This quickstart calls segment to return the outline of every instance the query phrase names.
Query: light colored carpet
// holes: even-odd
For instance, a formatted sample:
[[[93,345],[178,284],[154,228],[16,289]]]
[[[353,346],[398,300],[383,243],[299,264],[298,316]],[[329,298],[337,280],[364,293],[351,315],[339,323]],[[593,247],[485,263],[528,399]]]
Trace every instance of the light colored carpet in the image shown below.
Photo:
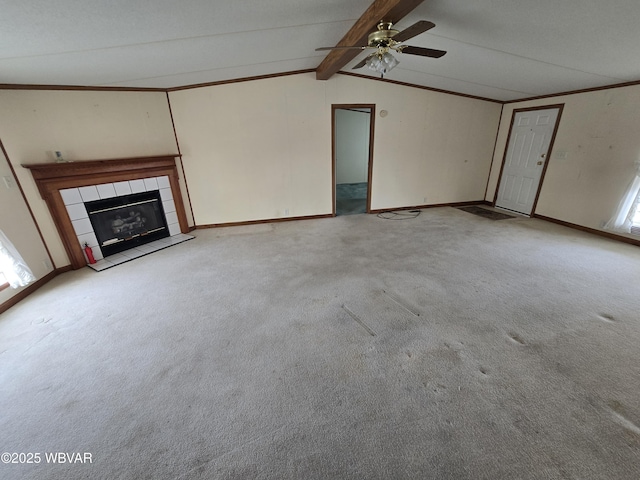
[[[0,450],[9,452],[91,452],[92,464],[0,464],[0,477],[10,479],[330,479],[639,479],[640,469],[640,249],[533,219],[519,218],[495,222],[451,208],[437,208],[405,221],[390,221],[367,215],[196,231],[196,239],[99,273],[86,269],[61,275],[0,317]]]

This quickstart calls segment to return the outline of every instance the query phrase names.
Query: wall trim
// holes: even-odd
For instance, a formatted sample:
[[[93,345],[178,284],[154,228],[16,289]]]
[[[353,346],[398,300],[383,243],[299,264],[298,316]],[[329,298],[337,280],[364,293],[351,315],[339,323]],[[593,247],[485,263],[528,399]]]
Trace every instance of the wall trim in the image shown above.
[[[568,95],[572,95],[597,91],[613,89],[626,87],[640,85],[640,80],[634,80],[636,81],[631,81],[597,87],[593,87],[582,89],[568,91],[524,98],[515,100],[504,101],[503,104],[508,104],[542,99]]]
[[[501,104],[507,103],[506,102],[499,100],[467,94],[455,92],[447,90],[413,84],[385,78],[379,78],[351,72],[339,71],[337,74],[356,77],[374,81],[388,83],[420,89],[457,96]]]
[[[276,223],[303,220],[330,218],[336,216],[332,214],[321,214],[319,215],[299,216],[295,217],[277,218],[258,220],[245,221],[210,224],[195,225],[195,229],[204,229],[236,226],[257,225],[255,224]]]
[[[72,270],[71,265],[67,265],[67,266],[55,269],[36,281],[25,287],[8,300],[0,304],[0,314],[1,314],[31,294],[54,278],[58,275]]]
[[[489,190],[489,186],[494,164],[497,147],[498,137],[499,139],[500,128],[502,123],[502,119],[504,112],[504,103],[501,107],[501,110],[498,124],[494,141],[494,145],[491,160],[491,162],[488,174],[485,189],[484,197],[485,201]],[[499,177],[498,180],[499,183]]]
[[[640,246],[640,239],[634,239],[621,235],[600,230],[572,223],[538,214],[533,214],[530,218],[535,218],[557,224],[570,228],[593,234],[610,239],[638,246]]]
[[[80,91],[103,91],[126,92],[156,92],[167,93],[182,90],[250,81],[315,72],[315,68],[246,77],[165,88],[157,87],[98,86],[82,85],[18,84],[0,83],[0,90],[57,90]],[[340,71],[335,74],[338,74],[357,77],[375,81],[388,83],[474,99],[505,105],[522,102],[597,91],[640,85],[640,80],[630,81],[607,85],[527,97],[511,100],[500,100],[425,86],[384,78],[378,78],[352,72]]]
[[[315,69],[305,69],[301,70],[284,72],[269,74],[248,77],[244,77],[226,80],[217,81],[201,83],[169,88],[165,89],[168,93],[182,90],[214,86],[230,84],[251,81],[274,78],[278,77],[311,73],[315,72]]]
[[[640,246],[640,239],[631,238],[617,234],[579,225],[550,217],[533,213],[529,218],[534,218],[546,221],[570,228],[625,243],[631,244],[636,246]],[[387,213],[385,212],[443,207],[452,207],[454,208],[467,206],[480,205],[492,206],[492,202],[485,200],[478,200],[480,201],[460,202],[426,205],[408,207],[390,208],[371,210],[370,214]]]
[[[191,213],[191,217],[195,224],[195,217],[191,200],[186,173],[184,169],[184,164],[181,152],[177,133],[171,106],[169,92],[165,92],[173,130],[177,149],[179,158],[179,166],[181,170],[185,188],[187,199],[188,205]]]
[[[125,92],[129,91],[134,92],[166,92],[166,88],[144,87],[107,86],[92,86],[70,85],[57,85],[35,84],[0,84],[0,90],[53,90],[86,91],[114,91]]]

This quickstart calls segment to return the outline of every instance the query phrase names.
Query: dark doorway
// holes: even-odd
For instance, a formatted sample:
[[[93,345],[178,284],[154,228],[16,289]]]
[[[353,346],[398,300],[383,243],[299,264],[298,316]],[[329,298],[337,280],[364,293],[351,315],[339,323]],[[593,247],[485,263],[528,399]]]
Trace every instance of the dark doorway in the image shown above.
[[[332,111],[333,145],[334,215],[344,215],[366,213],[370,211],[370,207],[372,148],[374,113],[375,105],[333,105]]]

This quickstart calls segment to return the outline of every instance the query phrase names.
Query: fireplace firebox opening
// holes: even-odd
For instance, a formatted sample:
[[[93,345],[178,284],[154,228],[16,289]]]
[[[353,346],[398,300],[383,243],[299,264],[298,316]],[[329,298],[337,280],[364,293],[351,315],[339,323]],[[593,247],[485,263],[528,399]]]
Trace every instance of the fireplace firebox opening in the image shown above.
[[[100,248],[104,257],[118,253],[140,245],[148,243],[170,235],[165,216],[159,190],[145,192],[87,202],[84,202]]]

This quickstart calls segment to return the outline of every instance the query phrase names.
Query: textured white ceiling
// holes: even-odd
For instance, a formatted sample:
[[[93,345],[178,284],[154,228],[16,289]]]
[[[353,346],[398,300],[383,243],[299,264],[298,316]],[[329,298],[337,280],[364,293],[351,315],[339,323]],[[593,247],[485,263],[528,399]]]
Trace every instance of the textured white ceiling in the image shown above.
[[[315,47],[335,45],[373,0],[238,0],[234,1],[204,0],[22,0],[0,0],[0,83],[25,84],[148,87],[166,88],[314,68],[318,67],[326,52],[314,52]],[[433,21],[436,27],[406,43],[449,51],[440,60],[399,54],[400,65],[386,76],[392,80],[500,100],[508,100],[640,80],[640,29],[636,25],[640,15],[640,3],[636,0],[472,0],[426,0],[396,26],[401,30],[421,19]],[[360,61],[364,52],[343,70]],[[357,73],[375,76],[362,68]]]

